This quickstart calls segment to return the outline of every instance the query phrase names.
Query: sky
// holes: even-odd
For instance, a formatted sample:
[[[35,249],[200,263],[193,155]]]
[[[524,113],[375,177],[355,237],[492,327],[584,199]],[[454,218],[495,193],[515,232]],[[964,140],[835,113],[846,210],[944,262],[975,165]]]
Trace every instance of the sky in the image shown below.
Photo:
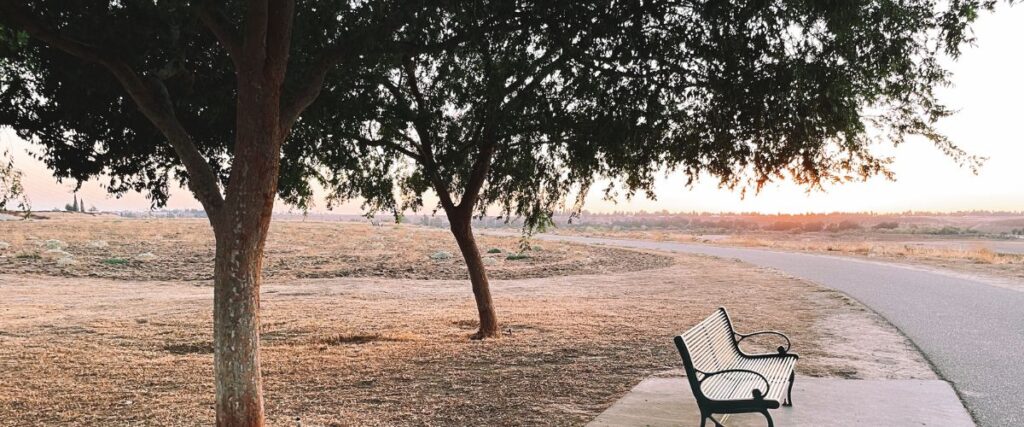
[[[959,112],[939,123],[939,129],[970,154],[989,158],[976,175],[944,155],[927,141],[915,138],[896,148],[887,145],[876,147],[877,152],[894,156],[895,182],[876,177],[867,181],[826,187],[825,191],[813,191],[788,183],[770,184],[758,194],[749,193],[741,199],[740,193],[718,188],[714,180],[703,180],[690,189],[681,174],[670,174],[657,181],[655,201],[642,197],[631,200],[605,201],[596,189],[588,198],[585,208],[593,212],[626,211],[683,211],[789,213],[820,212],[872,212],[995,210],[1024,212],[1024,136],[1020,130],[1024,121],[1024,52],[1020,44],[1024,38],[1024,7],[1002,7],[994,14],[983,15],[975,25],[976,46],[967,48],[958,61],[947,65],[952,74],[952,86],[938,90],[941,100]],[[74,182],[58,183],[44,165],[27,154],[35,148],[20,139],[9,129],[0,129],[0,151],[8,148],[14,156],[16,167],[23,170],[25,187],[34,209],[45,210],[63,206],[71,201]],[[130,193],[118,199],[107,194],[96,179],[84,184],[78,194],[89,207],[94,206],[103,211],[148,210],[150,202],[142,194]],[[187,190],[175,188],[166,208],[202,209]],[[336,208],[335,213],[362,213],[356,201]],[[288,207],[279,202],[277,211],[287,211]]]

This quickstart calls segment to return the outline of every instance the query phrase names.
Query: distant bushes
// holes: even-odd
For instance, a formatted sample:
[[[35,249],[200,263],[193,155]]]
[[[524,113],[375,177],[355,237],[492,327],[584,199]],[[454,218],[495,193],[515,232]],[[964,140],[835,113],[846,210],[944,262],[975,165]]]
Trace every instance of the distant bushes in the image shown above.
[[[894,221],[890,222],[883,222],[876,224],[876,225],[872,227],[877,230],[893,230],[898,228],[899,227],[899,223]]]
[[[801,224],[800,230],[804,232],[818,232],[822,231],[825,227],[825,223],[820,221],[812,221]]]
[[[859,230],[863,227],[858,223],[854,221],[850,220],[844,220],[837,223],[832,223],[827,226],[824,230],[831,232],[839,232],[846,231]]]
[[[803,227],[799,222],[787,221],[777,221],[772,223],[765,227],[766,230],[771,231],[790,231],[799,230]]]

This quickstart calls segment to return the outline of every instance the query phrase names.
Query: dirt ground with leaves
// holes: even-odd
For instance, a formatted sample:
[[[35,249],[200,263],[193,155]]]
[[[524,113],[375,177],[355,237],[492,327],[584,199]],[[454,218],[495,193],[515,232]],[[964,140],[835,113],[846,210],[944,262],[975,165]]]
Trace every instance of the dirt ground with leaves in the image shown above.
[[[578,268],[571,274],[493,281],[492,287],[504,337],[480,342],[467,339],[477,326],[469,281],[379,277],[305,278],[279,272],[268,277],[261,294],[263,369],[269,425],[336,426],[363,425],[584,425],[645,377],[677,370],[681,366],[671,338],[721,306],[727,306],[741,332],[776,328],[791,335],[801,374],[850,378],[934,378],[930,367],[901,335],[874,314],[841,295],[806,282],[738,262],[699,256],[666,255],[620,250],[633,259],[665,260],[639,266],[596,269],[591,275]],[[145,280],[6,272],[0,278],[0,425],[34,426],[55,425],[210,425],[213,420],[212,349],[212,291],[207,280]],[[426,252],[454,244],[433,231],[409,229],[393,230],[425,250],[408,258],[412,271],[439,271]],[[329,225],[316,236],[311,225],[303,246],[317,251],[354,235]],[[296,239],[276,228],[269,245],[279,251],[288,246],[276,239]],[[80,241],[94,240],[101,232],[82,225]],[[180,264],[145,263],[152,271]],[[498,240],[487,243],[511,247],[516,240]],[[171,272],[155,271],[144,277],[169,277]],[[358,248],[335,256],[361,257]],[[117,239],[106,235],[110,247],[120,247]],[[558,252],[547,242],[543,254]],[[157,254],[164,260],[178,252]],[[194,270],[210,268],[197,261]],[[178,227],[157,222],[164,230]]]

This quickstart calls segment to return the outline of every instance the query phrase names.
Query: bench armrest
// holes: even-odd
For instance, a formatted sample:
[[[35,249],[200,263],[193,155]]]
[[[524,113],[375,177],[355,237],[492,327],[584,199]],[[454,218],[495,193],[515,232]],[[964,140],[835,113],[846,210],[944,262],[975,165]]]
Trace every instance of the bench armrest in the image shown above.
[[[784,334],[780,332],[774,331],[760,331],[755,333],[745,334],[735,333],[736,336],[739,337],[736,341],[737,345],[743,340],[750,337],[761,335],[774,335],[782,337],[786,343],[785,347],[779,346],[777,350],[779,354],[783,355],[788,353],[791,347],[791,342],[789,338]]]
[[[751,391],[753,399],[761,399],[769,392],[771,385],[765,376],[757,372],[744,369],[726,369],[724,370],[707,373],[698,381],[698,387],[701,387],[701,393],[704,394],[702,387],[703,382],[714,376],[727,373],[743,373],[756,375],[758,377],[765,383],[765,389],[763,392],[759,389],[755,388]]]

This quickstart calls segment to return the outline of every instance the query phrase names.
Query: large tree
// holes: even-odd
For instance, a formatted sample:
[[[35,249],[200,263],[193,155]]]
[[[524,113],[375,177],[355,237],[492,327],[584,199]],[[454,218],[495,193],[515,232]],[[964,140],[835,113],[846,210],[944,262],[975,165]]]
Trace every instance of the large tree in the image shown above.
[[[260,426],[264,421],[259,349],[259,295],[263,251],[277,191],[282,145],[304,143],[288,136],[304,110],[316,100],[326,74],[353,68],[383,49],[376,41],[400,24],[401,10],[383,2],[328,2],[268,0],[214,2],[166,1],[88,1],[84,2],[0,0],[0,125],[12,126],[21,137],[44,148],[42,157],[57,177],[80,181],[104,176],[109,192],[146,191],[156,207],[165,203],[172,179],[186,185],[207,213],[216,241],[214,280],[214,352],[217,424],[235,426]]]
[[[658,172],[679,170],[693,180],[711,177],[727,188],[759,188],[770,180],[787,179],[811,186],[889,174],[887,158],[876,156],[869,147],[880,138],[899,144],[909,135],[921,135],[958,160],[971,160],[933,128],[937,120],[950,114],[932,91],[947,82],[941,56],[956,57],[979,10],[993,7],[993,1],[956,1],[939,4],[930,0],[843,2],[784,0],[748,2],[658,0],[571,2],[481,1],[453,2],[415,12],[410,24],[392,35],[394,43],[439,46],[437,51],[392,54],[355,74],[329,80],[322,103],[307,116],[305,135],[318,142],[286,153],[288,175],[303,177],[311,170],[326,171],[321,178],[336,199],[363,197],[369,210],[401,211],[421,207],[424,193],[435,192],[465,259],[480,318],[478,338],[497,335],[498,323],[484,264],[472,233],[472,218],[496,206],[506,218],[523,217],[527,233],[550,220],[551,212],[576,193],[575,212],[595,179],[609,179],[619,185],[605,189],[608,194],[650,192]],[[285,180],[284,194],[300,204],[313,194],[304,180]]]

